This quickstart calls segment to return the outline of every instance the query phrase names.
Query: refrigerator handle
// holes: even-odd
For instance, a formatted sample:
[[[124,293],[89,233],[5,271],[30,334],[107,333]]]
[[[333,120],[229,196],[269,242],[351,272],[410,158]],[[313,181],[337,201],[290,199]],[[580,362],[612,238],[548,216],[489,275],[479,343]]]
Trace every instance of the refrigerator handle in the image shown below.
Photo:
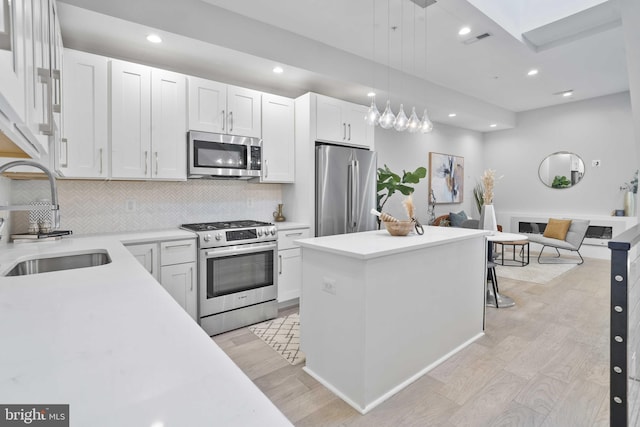
[[[359,193],[359,166],[357,160],[352,160],[349,165],[349,175],[348,198],[348,217],[347,219],[348,223],[347,232],[355,232],[357,229],[358,197]]]

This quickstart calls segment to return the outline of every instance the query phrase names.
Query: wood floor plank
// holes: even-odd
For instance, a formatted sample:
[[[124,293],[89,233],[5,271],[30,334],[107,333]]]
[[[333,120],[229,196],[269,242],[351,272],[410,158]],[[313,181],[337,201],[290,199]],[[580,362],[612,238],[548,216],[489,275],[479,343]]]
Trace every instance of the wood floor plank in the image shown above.
[[[525,406],[519,404],[515,402],[511,402],[505,409],[505,410],[485,423],[484,426],[489,427],[540,427],[544,421],[545,416]]]
[[[592,426],[599,418],[601,406],[608,400],[608,389],[600,385],[587,381],[581,380],[577,380],[568,387],[560,400],[554,406],[542,426],[547,427],[570,426]]]
[[[538,374],[527,383],[523,389],[519,392],[515,398],[515,402],[523,405],[545,416],[552,410],[556,403],[564,394],[569,385],[557,379],[540,374]]]

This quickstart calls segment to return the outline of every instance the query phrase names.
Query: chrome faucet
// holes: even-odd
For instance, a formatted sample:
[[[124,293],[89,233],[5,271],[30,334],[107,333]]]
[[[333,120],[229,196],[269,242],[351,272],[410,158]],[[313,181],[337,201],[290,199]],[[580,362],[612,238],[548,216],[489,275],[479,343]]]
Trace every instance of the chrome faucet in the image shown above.
[[[51,205],[50,207],[53,212],[53,220],[52,229],[55,230],[59,228],[60,222],[60,215],[59,210],[57,188],[55,178],[49,169],[37,162],[30,160],[16,160],[18,161],[13,161],[0,166],[0,174],[11,168],[18,166],[30,166],[35,167],[43,171],[47,176],[50,184],[51,194]],[[4,210],[25,211],[34,209],[34,206],[24,205],[9,205],[5,206],[0,206],[0,211]]]

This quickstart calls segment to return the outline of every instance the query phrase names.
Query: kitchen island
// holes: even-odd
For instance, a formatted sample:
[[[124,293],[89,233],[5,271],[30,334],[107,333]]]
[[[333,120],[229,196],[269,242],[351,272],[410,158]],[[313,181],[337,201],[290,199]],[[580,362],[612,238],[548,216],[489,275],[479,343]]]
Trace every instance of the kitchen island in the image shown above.
[[[301,325],[301,349],[306,355],[306,371],[361,413],[365,413],[423,375],[435,366],[483,335],[486,265],[486,231],[445,227],[425,227],[424,235],[392,236],[385,231],[374,231],[298,240],[302,250],[302,265],[303,281],[300,307]]]
[[[136,260],[117,238],[93,236],[38,243],[4,244],[0,250],[0,335],[3,349],[0,353],[0,404],[70,404],[70,426],[191,426],[291,426],[287,419]],[[2,277],[16,262],[26,259],[97,251],[108,254],[111,262],[100,266],[14,277]],[[175,230],[176,237],[194,236],[190,232]]]

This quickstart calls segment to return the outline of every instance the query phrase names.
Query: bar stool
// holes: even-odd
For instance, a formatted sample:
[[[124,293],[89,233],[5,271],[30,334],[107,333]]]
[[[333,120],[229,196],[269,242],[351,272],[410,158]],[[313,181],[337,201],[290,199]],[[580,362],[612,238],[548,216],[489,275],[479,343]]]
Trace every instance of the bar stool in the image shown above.
[[[494,295],[495,300],[496,308],[499,308],[499,304],[498,299],[499,291],[496,270],[496,266],[497,264],[493,261],[487,261],[487,280],[490,280],[492,284]]]

